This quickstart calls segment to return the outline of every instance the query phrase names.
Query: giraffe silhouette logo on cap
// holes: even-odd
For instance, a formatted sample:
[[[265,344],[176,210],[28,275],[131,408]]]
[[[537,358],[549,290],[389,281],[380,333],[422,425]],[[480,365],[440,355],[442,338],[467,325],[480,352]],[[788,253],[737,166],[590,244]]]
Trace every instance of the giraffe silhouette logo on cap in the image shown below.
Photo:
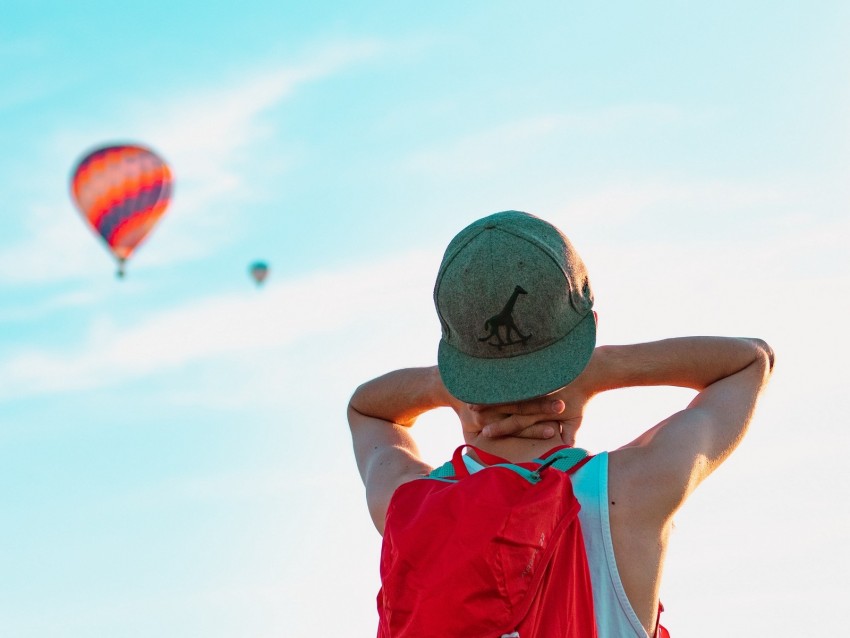
[[[508,301],[500,312],[486,320],[483,328],[490,331],[487,335],[479,338],[479,341],[484,342],[501,350],[505,346],[514,345],[520,343],[524,345],[531,338],[531,334],[526,335],[522,334],[515,324],[513,316],[513,309],[519,295],[528,293],[521,286],[517,285]]]

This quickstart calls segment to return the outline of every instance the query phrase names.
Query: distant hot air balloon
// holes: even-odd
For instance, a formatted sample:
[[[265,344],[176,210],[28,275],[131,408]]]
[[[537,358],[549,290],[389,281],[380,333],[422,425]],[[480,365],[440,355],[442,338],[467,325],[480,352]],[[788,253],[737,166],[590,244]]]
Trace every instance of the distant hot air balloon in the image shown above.
[[[268,275],[269,269],[268,264],[262,261],[258,261],[251,264],[249,268],[249,273],[258,286],[262,285]]]
[[[165,162],[150,150],[136,145],[113,145],[99,148],[89,153],[79,161],[72,174],[71,193],[81,213],[91,226],[104,240],[118,262],[118,277],[124,276],[124,263],[153,228],[166,209],[172,193],[172,174]]]

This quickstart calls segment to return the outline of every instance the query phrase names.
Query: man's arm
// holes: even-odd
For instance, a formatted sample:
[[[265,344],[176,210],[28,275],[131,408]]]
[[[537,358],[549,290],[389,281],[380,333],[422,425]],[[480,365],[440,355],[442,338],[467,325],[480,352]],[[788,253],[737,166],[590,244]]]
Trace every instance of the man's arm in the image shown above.
[[[553,398],[560,399],[567,405],[564,415],[572,415],[572,428],[578,428],[587,402],[596,394],[613,389],[640,386],[677,386],[695,389],[700,393],[686,408],[647,430],[636,439],[615,452],[611,458],[612,465],[622,466],[621,473],[626,474],[625,484],[648,506],[642,509],[656,521],[669,517],[701,481],[720,465],[738,445],[749,425],[758,395],[766,383],[773,365],[773,352],[765,342],[757,339],[714,337],[686,337],[639,344],[598,347],[585,370],[571,384],[552,394],[512,406],[502,407],[503,411],[522,410],[524,414],[541,413]],[[504,419],[486,426],[485,435],[510,437],[518,428],[514,422]]]
[[[766,384],[773,366],[773,351],[764,341],[756,339],[716,337],[684,337],[634,345],[604,346],[597,349],[585,374],[580,376],[574,392],[590,397],[601,392],[624,387],[665,385],[691,388],[699,392],[686,408],[657,424],[611,455],[611,472],[619,474],[619,482],[628,493],[619,495],[641,505],[639,510],[653,526],[669,518],[701,482],[731,454],[741,441],[750,423],[758,396]],[[569,385],[562,392],[571,392]]]
[[[773,366],[774,352],[765,342],[757,339],[709,337],[687,337],[631,346],[612,346],[602,353],[597,391],[629,386],[650,385],[669,385],[696,389],[698,393],[688,406],[654,426],[612,455],[612,468],[617,465],[623,473],[622,482],[639,499],[650,522],[668,519],[702,481],[716,469],[737,447],[748,429],[758,397],[768,380]]]
[[[351,399],[348,408],[348,417],[357,465],[366,489],[367,503],[375,526],[382,534],[386,511],[393,493],[401,484],[428,473],[432,468],[421,460],[417,446],[410,432],[410,428],[422,413],[441,407],[451,407],[456,413],[466,436],[477,435],[488,424],[503,425],[509,422],[513,437],[547,439],[554,437],[558,426],[558,414],[564,410],[564,403],[552,400],[534,411],[520,414],[495,412],[488,414],[481,414],[453,397],[445,388],[436,367],[398,369],[358,386]]]
[[[418,449],[409,429],[421,414],[433,409],[451,405],[451,398],[443,385],[436,367],[426,368],[412,368],[394,371],[362,384],[353,394],[348,407],[348,417],[358,469],[366,489],[367,502],[372,519],[379,532],[383,534],[384,522],[390,499],[398,486],[408,481],[428,473],[432,468],[421,460]]]

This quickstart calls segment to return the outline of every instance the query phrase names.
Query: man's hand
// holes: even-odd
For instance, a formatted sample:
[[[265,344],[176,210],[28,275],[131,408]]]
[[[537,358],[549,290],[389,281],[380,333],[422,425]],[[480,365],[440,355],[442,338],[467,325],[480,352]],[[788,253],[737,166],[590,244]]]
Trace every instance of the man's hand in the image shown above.
[[[574,433],[580,426],[585,408],[592,395],[596,392],[594,388],[595,378],[600,375],[601,362],[595,352],[591,361],[582,373],[568,385],[547,395],[509,404],[487,405],[452,405],[460,418],[465,432],[494,439],[513,436],[521,438],[548,439],[564,433],[565,427]]]
[[[561,417],[566,404],[561,400],[548,396],[516,403],[492,405],[458,404],[453,406],[461,421],[464,432],[493,439],[512,436],[521,438],[544,439],[552,438],[561,431]]]

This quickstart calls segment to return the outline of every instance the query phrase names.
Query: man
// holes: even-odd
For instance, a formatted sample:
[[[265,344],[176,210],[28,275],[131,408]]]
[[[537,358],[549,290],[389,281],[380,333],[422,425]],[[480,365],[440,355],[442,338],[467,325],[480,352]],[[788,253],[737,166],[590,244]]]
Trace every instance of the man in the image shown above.
[[[453,407],[459,418],[465,443],[517,463],[539,458],[556,446],[573,446],[588,401],[598,393],[624,387],[665,385],[692,388],[699,394],[682,410],[647,429],[633,441],[611,452],[597,454],[572,476],[572,488],[581,506],[579,516],[591,579],[597,632],[600,637],[654,637],[658,628],[660,583],[672,518],[694,489],[732,453],[745,433],[773,365],[773,350],[759,339],[692,336],[624,346],[596,346],[596,319],[591,288],[584,264],[568,240],[555,226],[525,213],[506,211],[478,220],[459,233],[448,246],[435,285],[434,298],[442,329],[437,367],[398,370],[361,385],[351,398],[348,414],[356,459],[365,486],[369,511],[379,532],[383,533],[387,510],[396,488],[433,470],[421,460],[409,429],[421,413],[440,407]],[[476,470],[484,465],[474,452],[465,457],[466,465]],[[653,290],[647,290],[647,306],[634,311],[651,314]]]

